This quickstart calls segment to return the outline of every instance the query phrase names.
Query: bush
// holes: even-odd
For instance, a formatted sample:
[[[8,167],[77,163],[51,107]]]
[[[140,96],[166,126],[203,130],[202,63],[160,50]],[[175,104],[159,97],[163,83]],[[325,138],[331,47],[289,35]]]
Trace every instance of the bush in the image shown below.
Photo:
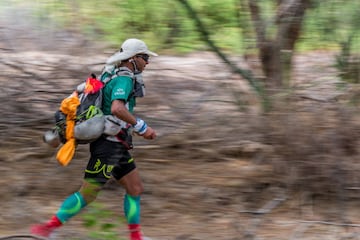
[[[359,128],[357,120],[357,112],[350,107],[342,106],[339,103],[329,102],[320,103],[315,100],[303,100],[300,102],[290,104],[288,100],[281,103],[285,105],[264,116],[264,127],[263,131],[265,138],[266,144],[271,144],[274,148],[274,154],[269,157],[274,168],[279,182],[282,182],[292,192],[304,191],[316,195],[320,195],[335,198],[348,187],[358,184],[356,181],[360,165],[357,163],[359,142]]]
[[[339,75],[343,81],[350,83],[360,83],[360,56],[355,54],[351,50],[351,48],[353,41],[354,36],[352,34],[348,39],[348,40],[342,43],[341,44],[341,51],[336,57],[336,67],[340,73]]]
[[[83,220],[83,225],[89,229],[88,236],[91,239],[98,240],[96,239],[109,240],[123,240],[127,238],[119,238],[119,229],[125,227],[124,220],[123,218],[116,217],[112,210],[107,209],[101,204],[97,202],[93,202],[87,210],[82,216]]]

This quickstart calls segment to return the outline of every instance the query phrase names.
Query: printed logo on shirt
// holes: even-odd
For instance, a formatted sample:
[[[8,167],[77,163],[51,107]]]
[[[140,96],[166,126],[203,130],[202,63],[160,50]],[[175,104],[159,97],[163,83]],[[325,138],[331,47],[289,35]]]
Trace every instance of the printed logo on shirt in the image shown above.
[[[118,95],[122,96],[125,95],[125,90],[121,88],[119,88],[119,90],[118,88],[114,94],[116,96],[120,96]]]

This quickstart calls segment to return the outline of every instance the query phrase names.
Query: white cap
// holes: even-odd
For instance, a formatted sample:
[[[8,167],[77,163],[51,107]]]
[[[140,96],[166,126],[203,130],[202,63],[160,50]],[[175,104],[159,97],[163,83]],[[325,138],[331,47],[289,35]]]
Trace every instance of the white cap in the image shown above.
[[[138,39],[133,38],[131,39],[127,39],[122,45],[119,51],[114,54],[107,60],[106,64],[111,65],[115,64],[122,61],[130,58],[138,54],[146,54],[154,56],[158,56],[159,55],[153,52],[152,52],[148,49],[146,43]]]

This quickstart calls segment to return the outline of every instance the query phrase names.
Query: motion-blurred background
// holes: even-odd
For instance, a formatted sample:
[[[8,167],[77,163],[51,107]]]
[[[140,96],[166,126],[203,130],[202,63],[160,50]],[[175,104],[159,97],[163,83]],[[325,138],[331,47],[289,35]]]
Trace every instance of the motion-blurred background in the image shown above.
[[[222,0],[173,0],[169,1],[155,0],[100,1],[92,0],[0,0],[0,138],[1,203],[0,236],[27,233],[29,226],[49,218],[56,210],[64,198],[79,188],[88,158],[88,146],[80,145],[70,166],[62,167],[55,160],[56,150],[42,142],[43,133],[54,126],[53,116],[61,101],[65,97],[92,72],[100,74],[105,61],[126,38],[135,37],[143,40],[161,56],[151,58],[144,75],[148,95],[139,101],[135,112],[158,131],[159,139],[148,142],[136,137],[134,154],[145,184],[142,213],[145,234],[158,240],[257,239],[360,239],[359,117],[360,75],[359,0]],[[53,239],[126,239],[126,226],[122,217],[122,189],[110,182],[97,201],[58,232]]]

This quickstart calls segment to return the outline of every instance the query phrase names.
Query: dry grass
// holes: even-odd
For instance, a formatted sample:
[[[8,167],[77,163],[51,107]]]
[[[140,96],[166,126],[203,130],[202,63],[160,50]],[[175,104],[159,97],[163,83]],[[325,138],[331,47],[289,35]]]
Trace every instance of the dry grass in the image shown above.
[[[160,57],[149,66],[146,73],[148,96],[140,101],[136,112],[158,131],[159,137],[156,141],[146,142],[138,138],[135,140],[136,148],[133,154],[138,161],[146,188],[144,196],[144,225],[148,233],[161,239],[234,239],[238,235],[242,239],[258,237],[277,239],[289,239],[289,235],[294,235],[293,239],[303,239],[321,235],[322,227],[294,229],[299,219],[306,219],[310,216],[319,220],[328,219],[335,221],[356,221],[356,203],[359,199],[360,180],[358,176],[359,118],[357,106],[349,104],[351,97],[346,95],[351,89],[344,89],[341,94],[328,88],[321,90],[330,76],[320,76],[322,81],[309,86],[302,74],[294,91],[273,98],[274,110],[263,115],[254,96],[248,88],[238,77],[218,69],[227,69],[210,53],[200,53],[186,57]],[[41,138],[43,131],[52,126],[53,112],[62,98],[70,92],[80,79],[85,78],[90,70],[99,70],[98,59],[87,62],[77,57],[36,52],[23,55],[21,59],[15,54],[3,54],[3,70],[0,76],[2,90],[0,96],[2,117],[0,121],[1,143],[0,154],[1,168],[3,175],[1,193],[4,210],[0,220],[2,233],[7,233],[11,228],[24,232],[24,226],[47,217],[56,210],[60,201],[71,192],[77,190],[88,157],[87,146],[80,146],[76,157],[68,168],[59,167],[54,158],[55,151],[42,143]],[[120,210],[117,188],[111,186],[98,198],[109,206]],[[75,229],[85,236],[87,231],[81,224],[81,217],[75,219],[73,227],[65,228],[63,236],[70,236]],[[302,72],[308,75],[315,74],[307,70]],[[266,213],[259,214],[262,208]],[[285,227],[283,221],[289,222]]]

